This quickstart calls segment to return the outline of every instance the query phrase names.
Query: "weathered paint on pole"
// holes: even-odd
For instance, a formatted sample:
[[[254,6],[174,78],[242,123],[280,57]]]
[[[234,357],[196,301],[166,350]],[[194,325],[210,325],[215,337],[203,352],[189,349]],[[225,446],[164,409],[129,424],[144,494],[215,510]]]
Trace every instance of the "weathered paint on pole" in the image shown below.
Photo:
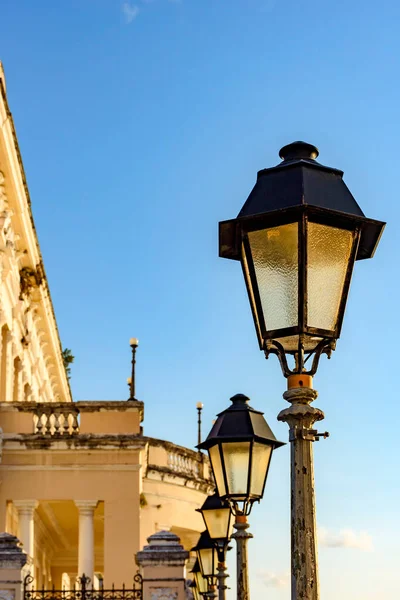
[[[289,426],[289,440],[291,444],[291,548],[292,600],[319,600],[318,562],[317,556],[316,521],[313,452],[312,445],[319,435],[313,428],[314,423],[323,419],[325,414],[320,410],[309,405],[318,395],[315,390],[305,387],[300,387],[287,390],[283,396],[292,405],[288,408],[281,411],[278,416],[278,420],[287,422]]]
[[[228,576],[229,578],[229,576],[226,571],[226,566],[225,562],[218,562],[217,574],[218,586],[218,600],[225,600],[227,587],[225,581]]]
[[[249,589],[248,560],[247,541],[254,536],[246,531],[249,526],[247,519],[244,515],[237,515],[234,526],[236,531],[231,537],[236,540],[237,548],[237,600],[249,600],[250,596]]]

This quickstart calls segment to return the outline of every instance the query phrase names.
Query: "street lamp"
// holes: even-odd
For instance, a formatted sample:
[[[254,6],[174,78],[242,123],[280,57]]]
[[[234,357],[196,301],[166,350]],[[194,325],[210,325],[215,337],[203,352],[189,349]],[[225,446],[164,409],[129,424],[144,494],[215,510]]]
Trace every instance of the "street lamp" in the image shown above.
[[[196,553],[202,575],[211,582],[215,579],[217,559],[217,551],[215,546],[209,535],[207,529],[201,533],[199,540],[196,545],[192,550],[197,552]]]
[[[219,496],[228,501],[235,516],[235,532],[232,537],[237,541],[237,600],[247,600],[249,596],[247,541],[254,536],[247,531],[248,525],[247,518],[255,501],[259,501],[263,496],[273,450],[284,445],[275,438],[262,413],[249,406],[249,398],[241,393],[231,397],[232,406],[219,414],[206,440],[197,447],[208,451],[209,456]]]
[[[218,564],[217,575],[219,600],[225,600],[225,591],[227,588],[225,581],[228,576],[226,573],[225,557],[227,548],[232,532],[233,523],[231,507],[227,501],[221,499],[217,492],[212,495],[207,497],[201,508],[196,510],[201,513],[209,535],[217,550]]]
[[[201,534],[196,546],[191,550],[196,552],[197,558],[202,576],[208,581],[208,596],[212,599],[215,595],[214,593],[216,581],[216,569],[218,560],[216,547],[210,537],[207,530],[204,530]]]
[[[196,407],[198,415],[198,444],[202,443],[201,442],[201,415],[203,408],[204,404],[200,402],[196,402]]]
[[[292,406],[279,414],[278,419],[287,422],[290,428],[292,485],[292,599],[318,600],[319,595],[316,553],[315,508],[312,443],[321,436],[313,428],[314,423],[324,418],[323,412],[309,405],[318,395],[312,388],[312,377],[316,372],[321,354],[331,355],[340,334],[353,268],[355,261],[372,257],[384,228],[384,223],[366,218],[342,179],[343,172],[320,164],[315,160],[319,153],[315,146],[302,142],[295,142],[281,149],[282,162],[276,166],[258,172],[257,182],[236,219],[220,222],[219,252],[222,257],[241,261],[259,344],[267,358],[272,353],[278,356],[283,373],[288,379],[288,390],[283,396]],[[288,360],[291,355],[295,364],[290,368]],[[306,363],[312,356],[312,362],[307,371]]]
[[[140,341],[136,338],[130,338],[130,344],[132,352],[132,360],[131,377],[127,379],[130,395],[129,400],[136,400],[135,395],[135,373],[136,355],[136,351]]]
[[[203,576],[201,571],[198,559],[196,559],[196,561],[192,571],[194,578],[198,594],[204,597],[205,594],[208,594],[208,583],[207,579]]]
[[[192,591],[193,597],[194,600],[201,600],[200,594],[197,588],[196,582],[194,581],[192,581],[189,585]]]

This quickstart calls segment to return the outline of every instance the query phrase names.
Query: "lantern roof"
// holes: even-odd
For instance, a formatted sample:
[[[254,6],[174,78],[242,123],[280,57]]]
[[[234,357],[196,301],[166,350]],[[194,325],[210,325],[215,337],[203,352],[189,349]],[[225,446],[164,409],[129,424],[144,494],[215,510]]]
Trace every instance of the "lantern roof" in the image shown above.
[[[195,510],[199,512],[210,510],[230,509],[230,506],[228,502],[220,497],[217,491],[214,494],[207,496],[205,501],[200,509]]]
[[[248,403],[250,399],[243,394],[237,394],[230,399],[232,403],[230,407],[219,414],[206,440],[201,444],[197,446],[200,449],[207,449],[212,446],[217,441],[253,441],[264,443],[269,443],[276,448],[285,444],[278,441],[264,418],[263,413],[252,408]]]
[[[193,573],[196,573],[201,572],[200,565],[198,559],[196,558],[194,565],[191,571],[189,572]]]
[[[205,549],[213,549],[215,548],[214,543],[207,530],[204,530],[201,534],[197,543],[191,550],[194,551]]]
[[[278,165],[258,171],[256,183],[245,203],[240,211],[236,220],[222,222],[220,255],[227,258],[240,259],[240,254],[237,250],[235,224],[239,220],[252,218],[274,212],[309,206],[326,212],[331,211],[352,217],[362,226],[361,237],[357,259],[369,258],[373,255],[385,223],[366,218],[363,212],[343,180],[343,171],[323,165],[316,161],[319,151],[314,145],[300,141],[296,141],[282,148],[279,154],[283,161]],[[230,237],[232,247],[225,246]]]

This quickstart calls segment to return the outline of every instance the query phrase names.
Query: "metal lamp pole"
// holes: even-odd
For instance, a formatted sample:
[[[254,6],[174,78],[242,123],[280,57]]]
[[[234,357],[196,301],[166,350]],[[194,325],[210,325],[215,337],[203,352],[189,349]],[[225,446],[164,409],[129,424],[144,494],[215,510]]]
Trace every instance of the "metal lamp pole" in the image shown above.
[[[226,590],[229,588],[226,584],[226,580],[229,576],[227,573],[226,563],[225,560],[225,556],[223,556],[222,561],[219,557],[217,569],[218,593],[218,600],[225,600],[226,596]]]
[[[320,434],[313,427],[314,423],[324,419],[324,413],[319,409],[311,406],[311,402],[317,398],[317,391],[309,387],[292,387],[282,396],[292,405],[278,414],[278,420],[285,422],[289,425],[289,439],[291,446],[291,547],[292,599],[319,600],[318,564],[317,557],[316,512],[315,499],[313,448],[311,444],[322,436],[327,438],[328,432]],[[311,379],[306,376],[302,379]]]
[[[249,588],[248,561],[248,540],[254,537],[248,530],[249,525],[247,521],[247,517],[243,514],[237,514],[235,520],[234,527],[236,531],[231,537],[236,540],[237,547],[237,567],[236,571],[237,575],[237,600],[249,600]]]

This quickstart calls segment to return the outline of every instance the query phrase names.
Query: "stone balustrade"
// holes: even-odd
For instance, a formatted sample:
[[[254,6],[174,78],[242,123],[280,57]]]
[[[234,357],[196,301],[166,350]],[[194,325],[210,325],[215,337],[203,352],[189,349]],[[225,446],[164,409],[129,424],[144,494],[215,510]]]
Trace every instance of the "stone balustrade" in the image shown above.
[[[148,460],[148,464],[147,468],[148,472],[158,473],[160,477],[172,476],[173,477],[180,477],[184,479],[199,480],[211,480],[211,475],[208,458],[202,453],[165,441],[152,438],[145,438],[149,441]]]
[[[41,403],[31,402],[0,402],[0,426],[5,434],[33,434],[48,437],[58,438],[62,436],[93,435],[137,435],[141,433],[140,424],[143,418],[143,403],[138,401],[82,401],[78,402],[45,402]]]
[[[200,465],[197,453],[195,458],[187,456],[187,454],[180,453],[175,451],[169,451],[168,454],[168,466],[172,471],[180,473],[184,473],[196,477],[198,477],[200,473]]]
[[[44,403],[36,405],[33,415],[35,433],[47,436],[72,435],[79,433],[79,409],[72,403]]]

